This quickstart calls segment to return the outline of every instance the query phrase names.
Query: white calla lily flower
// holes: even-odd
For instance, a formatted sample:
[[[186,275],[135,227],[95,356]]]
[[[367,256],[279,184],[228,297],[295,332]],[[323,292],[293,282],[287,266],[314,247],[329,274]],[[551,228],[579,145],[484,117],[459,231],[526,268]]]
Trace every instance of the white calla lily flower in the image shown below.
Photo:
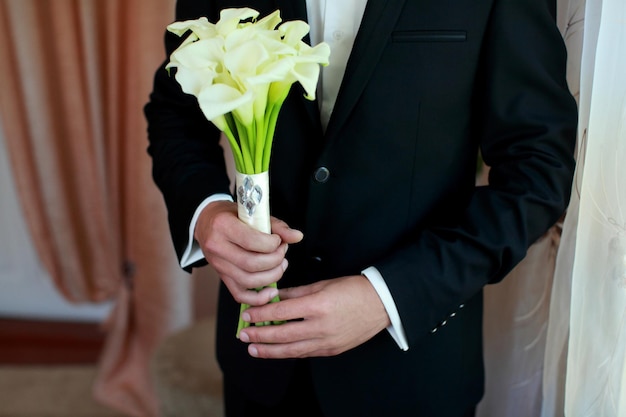
[[[231,32],[240,28],[241,22],[246,20],[255,19],[259,16],[259,12],[250,8],[240,8],[236,9],[233,8],[229,9],[225,9],[220,12],[220,20],[214,25],[221,36],[225,36],[231,33]]]
[[[209,39],[215,37],[217,33],[217,31],[214,24],[210,23],[206,17],[201,17],[199,19],[175,22],[167,26],[167,30],[179,36],[182,36],[190,30],[192,33],[192,38],[199,39]]]
[[[243,93],[237,89],[225,84],[211,84],[202,89],[198,96],[198,101],[200,108],[207,119],[211,121],[228,113],[239,110],[244,115],[250,114],[247,119],[251,120],[251,110],[247,110],[246,106],[251,108],[253,99],[253,91],[247,91]]]
[[[305,22],[301,21],[290,21],[284,23],[277,28],[281,34],[283,38],[285,43],[294,47],[298,45],[302,40],[308,34],[310,29],[309,25]]]

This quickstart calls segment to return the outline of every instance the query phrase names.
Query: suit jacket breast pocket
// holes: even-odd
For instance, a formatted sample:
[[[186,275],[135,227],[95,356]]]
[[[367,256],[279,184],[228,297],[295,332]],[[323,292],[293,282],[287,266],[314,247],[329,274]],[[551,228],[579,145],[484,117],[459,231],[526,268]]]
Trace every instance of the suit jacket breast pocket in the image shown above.
[[[467,32],[460,30],[407,30],[403,31],[396,31],[392,33],[392,42],[399,43],[428,42],[465,42],[467,39]]]

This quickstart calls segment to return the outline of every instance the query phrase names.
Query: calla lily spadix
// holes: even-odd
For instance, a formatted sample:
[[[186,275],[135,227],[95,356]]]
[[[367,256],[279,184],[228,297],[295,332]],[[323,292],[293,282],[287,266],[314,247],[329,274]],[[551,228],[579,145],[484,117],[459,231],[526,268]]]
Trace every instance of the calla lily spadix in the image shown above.
[[[259,20],[259,12],[250,8],[236,8],[221,10],[219,21],[214,24],[204,17],[194,20],[175,22],[168,26],[168,31],[185,38],[181,44],[171,55],[166,70],[176,69],[175,78],[185,93],[195,96],[205,117],[224,133],[228,140],[233,153],[237,174],[238,214],[240,219],[256,229],[270,234],[268,173],[274,132],[281,107],[294,83],[301,83],[307,99],[314,100],[321,66],[327,66],[331,49],[325,42],[312,47],[302,41],[309,32],[309,25],[301,20],[282,23],[279,10]],[[237,332],[250,325],[242,320],[240,316]],[[242,312],[250,306],[241,304]]]

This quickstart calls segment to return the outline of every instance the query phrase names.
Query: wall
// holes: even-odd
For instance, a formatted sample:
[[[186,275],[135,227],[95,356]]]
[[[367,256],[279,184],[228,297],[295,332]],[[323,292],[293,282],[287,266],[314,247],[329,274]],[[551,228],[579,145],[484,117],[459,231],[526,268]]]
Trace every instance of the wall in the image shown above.
[[[55,289],[47,273],[42,267],[32,244],[19,203],[7,153],[2,126],[0,126],[0,317],[52,320],[87,321],[100,321],[107,316],[111,307],[110,303],[77,305],[71,304],[64,300]]]

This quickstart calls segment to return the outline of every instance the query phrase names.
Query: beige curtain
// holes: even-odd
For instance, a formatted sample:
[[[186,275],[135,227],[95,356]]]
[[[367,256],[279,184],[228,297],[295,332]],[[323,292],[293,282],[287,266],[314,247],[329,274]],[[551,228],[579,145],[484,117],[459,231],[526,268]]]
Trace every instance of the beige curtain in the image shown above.
[[[148,362],[155,347],[166,335],[190,321],[190,279],[179,270],[168,235],[163,203],[150,177],[150,162],[145,150],[147,144],[142,107],[147,100],[154,71],[163,58],[162,36],[165,25],[173,19],[174,0],[0,0],[0,60],[3,70],[0,79],[0,115],[23,209],[39,255],[61,293],[72,302],[93,302],[114,298],[116,306],[106,325],[108,339],[102,356],[95,394],[99,400],[130,415],[145,417],[157,415],[157,407],[148,376]]]
[[[477,417],[505,416],[510,417],[539,417],[542,401],[542,380],[550,297],[552,285],[555,259],[560,237],[560,228],[555,226],[530,248],[526,257],[502,282],[486,287],[484,306],[484,343],[486,382],[486,393],[477,410]]]

